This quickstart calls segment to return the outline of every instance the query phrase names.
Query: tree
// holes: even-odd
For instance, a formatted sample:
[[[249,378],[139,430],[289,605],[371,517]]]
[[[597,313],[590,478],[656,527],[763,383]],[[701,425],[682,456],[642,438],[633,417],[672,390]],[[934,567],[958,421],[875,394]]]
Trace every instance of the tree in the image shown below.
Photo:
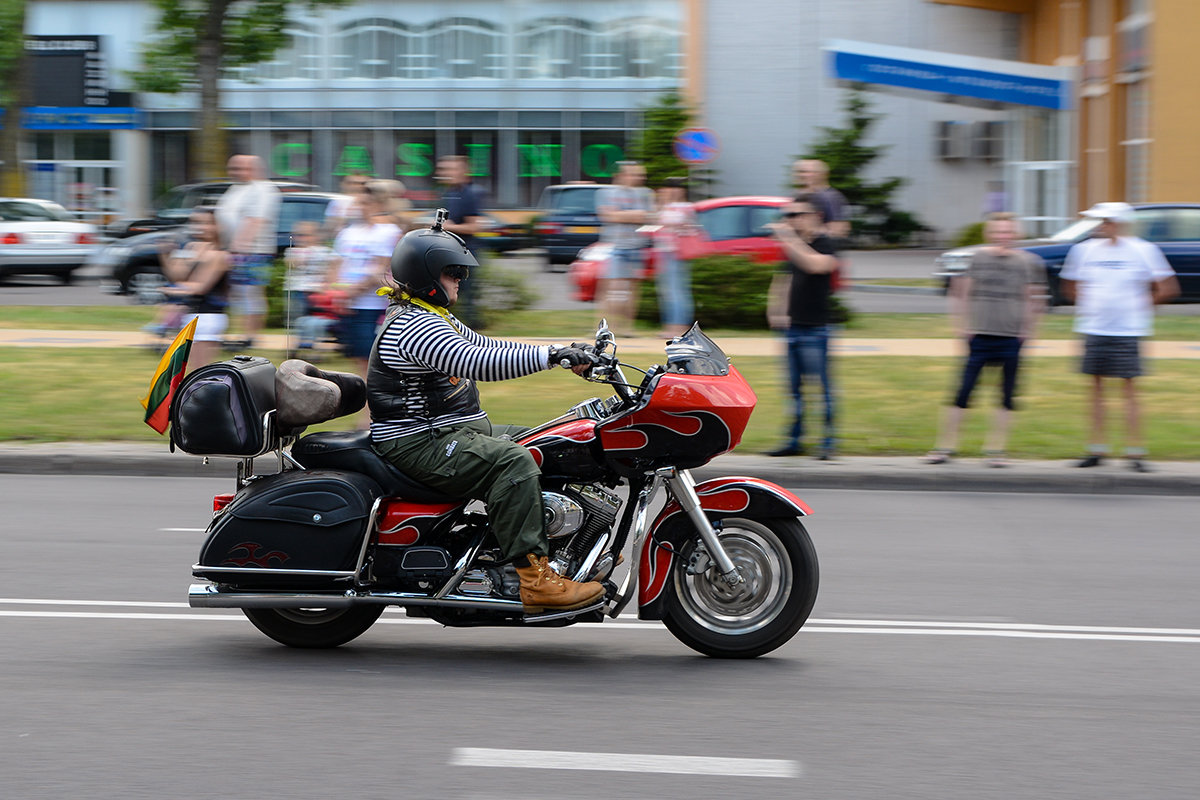
[[[218,81],[231,68],[248,66],[270,60],[277,51],[288,44],[288,8],[297,4],[291,0],[153,0],[160,13],[156,26],[157,36],[143,50],[143,68],[132,76],[138,89],[145,92],[175,93],[199,89],[200,98],[199,132],[194,141],[190,165],[194,177],[222,175],[228,154],[221,117],[221,92]],[[308,9],[344,4],[345,0],[303,0]]]
[[[694,192],[712,182],[712,171],[704,167],[691,167],[675,155],[674,142],[676,135],[682,130],[694,125],[694,114],[677,92],[669,92],[659,97],[655,104],[644,111],[643,126],[631,149],[631,155],[646,168],[648,186],[658,186],[667,177],[688,176]]]
[[[892,209],[892,196],[906,182],[903,178],[893,177],[872,183],[864,174],[868,166],[887,150],[887,146],[865,144],[870,129],[882,116],[871,111],[865,94],[859,88],[847,92],[843,107],[847,119],[844,127],[821,127],[819,137],[800,158],[822,160],[829,168],[829,183],[845,196],[852,213],[852,226],[854,233],[879,238],[891,243],[902,241],[911,234],[926,227],[909,213]]]
[[[26,0],[0,0],[0,103],[4,109],[3,127],[0,136],[0,196],[25,196],[24,172],[19,158],[19,147],[21,136],[21,112],[30,103],[29,76],[30,60],[24,46],[24,33],[26,14]]]

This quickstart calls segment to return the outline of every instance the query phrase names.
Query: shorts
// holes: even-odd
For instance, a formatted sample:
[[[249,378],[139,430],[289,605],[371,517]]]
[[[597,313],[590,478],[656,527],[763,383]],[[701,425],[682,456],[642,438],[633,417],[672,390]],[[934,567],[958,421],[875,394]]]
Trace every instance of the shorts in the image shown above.
[[[342,318],[340,327],[345,354],[351,358],[368,359],[372,350],[379,321],[384,312],[380,309],[351,309],[347,315]]]
[[[230,287],[229,298],[230,311],[239,316],[245,316],[262,315],[267,313],[267,303],[263,285],[235,284]]]
[[[1084,353],[1081,366],[1082,374],[1123,378],[1133,378],[1144,374],[1140,351],[1140,337],[1132,336],[1111,336],[1087,334],[1084,341]]]
[[[269,254],[252,254],[230,253],[230,284],[237,285],[264,286],[270,281],[270,267],[274,257]]]
[[[1014,401],[1022,340],[1017,337],[977,334],[968,339],[969,351],[963,370],[959,388],[952,403],[957,407],[964,409],[968,407],[971,396],[984,366],[994,364],[1001,368],[1001,405],[1006,409],[1011,410],[1015,409]]]
[[[193,341],[213,341],[220,342],[228,324],[228,316],[223,313],[203,313],[201,314],[188,314],[183,320],[183,325],[187,325],[193,319],[198,319],[197,326]]]
[[[642,263],[641,249],[621,249],[613,248],[603,275],[604,279],[618,279],[629,280],[634,279],[637,275]]]

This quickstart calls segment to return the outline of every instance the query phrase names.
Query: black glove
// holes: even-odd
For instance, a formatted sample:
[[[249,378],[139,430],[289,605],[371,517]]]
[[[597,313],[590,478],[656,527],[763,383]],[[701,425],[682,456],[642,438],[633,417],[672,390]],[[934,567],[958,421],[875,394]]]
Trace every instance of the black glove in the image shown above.
[[[566,368],[571,368],[583,365],[592,365],[596,363],[595,351],[593,345],[582,343],[573,343],[568,346],[556,345],[550,347],[549,366],[562,366]]]

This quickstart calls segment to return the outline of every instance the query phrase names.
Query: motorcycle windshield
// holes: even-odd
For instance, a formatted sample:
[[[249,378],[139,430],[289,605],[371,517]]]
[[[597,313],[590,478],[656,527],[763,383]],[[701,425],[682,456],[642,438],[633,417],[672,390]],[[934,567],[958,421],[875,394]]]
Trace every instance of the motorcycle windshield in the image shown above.
[[[689,331],[673,340],[665,347],[668,372],[694,375],[723,376],[729,374],[729,360],[719,346],[703,333],[696,322]]]

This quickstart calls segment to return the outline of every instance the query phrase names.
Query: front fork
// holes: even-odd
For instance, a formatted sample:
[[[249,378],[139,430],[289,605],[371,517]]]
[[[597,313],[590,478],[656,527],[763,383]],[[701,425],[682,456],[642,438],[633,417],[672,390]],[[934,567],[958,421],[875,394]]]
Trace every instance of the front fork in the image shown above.
[[[710,558],[715,564],[720,577],[737,596],[741,595],[745,580],[720,542],[719,537],[704,511],[695,489],[695,482],[689,471],[672,468],[666,468],[658,471],[669,490],[696,528]]]
[[[636,589],[644,538],[648,534],[649,508],[660,482],[664,484],[695,525],[710,559],[715,563],[720,578],[729,588],[735,597],[740,597],[745,591],[745,579],[725,550],[714,528],[704,513],[690,472],[671,467],[657,470],[653,478],[644,485],[637,497],[633,525],[633,544],[631,568],[607,612],[611,619],[617,617],[631,600]]]

